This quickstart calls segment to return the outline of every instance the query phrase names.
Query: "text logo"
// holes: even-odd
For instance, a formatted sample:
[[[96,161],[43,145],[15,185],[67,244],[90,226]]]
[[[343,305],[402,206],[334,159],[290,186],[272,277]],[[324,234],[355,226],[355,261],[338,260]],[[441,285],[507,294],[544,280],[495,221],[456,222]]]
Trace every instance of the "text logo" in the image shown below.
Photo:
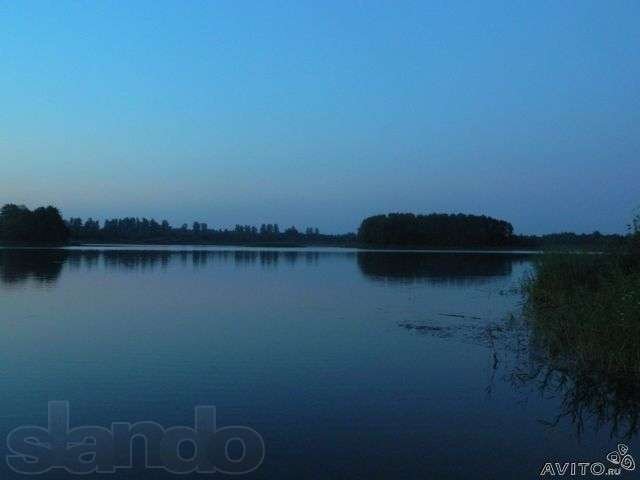
[[[624,444],[618,444],[617,449],[609,453],[605,458],[615,466],[606,465],[602,462],[567,462],[561,463],[557,462],[553,463],[549,462],[544,465],[539,476],[583,476],[587,475],[598,476],[616,476],[620,475],[625,471],[633,471],[636,467],[634,458],[629,452],[629,447]]]
[[[262,464],[265,454],[264,440],[258,432],[246,426],[230,426],[218,427],[216,421],[216,409],[212,406],[196,406],[194,427],[176,426],[166,428],[150,420],[132,424],[121,422],[112,423],[110,429],[99,426],[81,426],[70,429],[70,404],[64,401],[55,401],[48,404],[48,427],[22,426],[11,431],[7,437],[7,447],[11,453],[6,458],[7,465],[17,473],[34,475],[46,473],[53,469],[63,469],[72,474],[113,473],[118,469],[133,468],[134,441],[144,444],[144,468],[162,469],[175,474],[205,473],[245,474],[256,470]]]

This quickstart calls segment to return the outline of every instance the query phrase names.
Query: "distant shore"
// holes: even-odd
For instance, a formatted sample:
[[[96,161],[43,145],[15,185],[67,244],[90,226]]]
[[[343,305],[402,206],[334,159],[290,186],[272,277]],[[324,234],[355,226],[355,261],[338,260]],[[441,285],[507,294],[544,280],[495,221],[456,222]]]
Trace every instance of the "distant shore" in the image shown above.
[[[607,250],[600,245],[549,245],[545,246],[509,245],[453,246],[429,245],[374,245],[358,242],[252,242],[228,242],[160,240],[123,240],[72,241],[64,243],[28,242],[0,242],[0,248],[43,248],[41,249],[76,247],[114,247],[131,245],[137,247],[182,246],[262,248],[335,248],[354,249],[366,251],[408,251],[453,252],[460,251],[481,253],[486,252],[513,252],[532,253],[555,252],[601,252]]]
[[[24,205],[6,204],[0,210],[0,245],[12,246],[43,247],[109,245],[197,245],[268,248],[295,248],[318,247],[349,248],[369,250],[515,251],[615,251],[625,247],[629,237],[617,234],[602,234],[596,231],[590,234],[578,234],[569,232],[541,235],[524,235],[515,233],[512,225],[507,221],[483,215],[432,213],[428,214],[394,213],[370,216],[362,220],[357,232],[334,234],[321,233],[318,228],[308,227],[299,231],[294,225],[282,230],[277,223],[264,223],[258,226],[236,224],[233,229],[209,227],[207,223],[195,221],[190,227],[185,223],[176,229],[168,221],[134,217],[113,218],[102,220],[74,218],[64,220],[58,209],[52,206],[41,207],[31,210]]]

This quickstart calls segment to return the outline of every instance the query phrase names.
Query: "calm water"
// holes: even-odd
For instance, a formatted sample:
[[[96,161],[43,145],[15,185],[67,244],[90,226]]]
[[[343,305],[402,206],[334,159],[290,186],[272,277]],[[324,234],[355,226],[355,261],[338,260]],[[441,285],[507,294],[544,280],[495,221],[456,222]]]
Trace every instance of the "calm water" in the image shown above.
[[[545,461],[601,461],[618,443],[611,424],[585,416],[582,432],[562,388],[542,389],[523,329],[517,326],[521,297],[513,290],[530,267],[530,257],[522,254],[367,252],[336,250],[193,249],[186,251],[98,248],[81,250],[0,250],[0,407],[1,437],[22,424],[46,426],[48,400],[69,400],[72,425],[109,425],[115,421],[156,421],[165,426],[192,425],[195,405],[216,405],[218,425],[247,425],[263,435],[267,455],[260,469],[245,478],[537,478]],[[164,478],[168,475],[134,469],[103,478]],[[0,478],[19,478],[1,461]],[[51,472],[44,478],[72,478],[66,474]],[[627,440],[633,451],[634,437]]]

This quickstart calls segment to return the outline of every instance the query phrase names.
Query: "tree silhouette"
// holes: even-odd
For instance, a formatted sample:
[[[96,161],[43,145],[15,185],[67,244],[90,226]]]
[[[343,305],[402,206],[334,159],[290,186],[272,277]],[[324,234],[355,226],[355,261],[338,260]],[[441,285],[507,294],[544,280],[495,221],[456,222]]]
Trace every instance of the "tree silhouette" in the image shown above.
[[[46,243],[66,243],[70,236],[70,232],[57,209],[53,206],[39,207],[32,211],[26,207],[13,204],[6,204],[0,211],[0,240],[7,242]]]
[[[453,246],[460,247],[509,245],[515,243],[512,225],[506,221],[484,216],[457,214],[440,214],[416,215],[409,213],[394,213],[386,215],[378,215],[366,218],[360,225],[358,236],[363,243],[376,245],[423,246]]]

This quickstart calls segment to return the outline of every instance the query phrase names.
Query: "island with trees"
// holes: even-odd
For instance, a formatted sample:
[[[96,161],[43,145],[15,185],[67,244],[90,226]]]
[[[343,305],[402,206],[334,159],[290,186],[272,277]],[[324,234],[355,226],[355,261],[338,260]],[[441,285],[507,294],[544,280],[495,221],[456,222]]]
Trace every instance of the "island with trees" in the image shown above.
[[[517,239],[513,233],[513,227],[509,222],[485,216],[458,214],[441,214],[417,215],[410,213],[392,213],[394,214],[372,216],[363,220],[359,229],[358,238],[365,244],[387,246],[473,247],[497,247],[510,246],[517,243]]]

